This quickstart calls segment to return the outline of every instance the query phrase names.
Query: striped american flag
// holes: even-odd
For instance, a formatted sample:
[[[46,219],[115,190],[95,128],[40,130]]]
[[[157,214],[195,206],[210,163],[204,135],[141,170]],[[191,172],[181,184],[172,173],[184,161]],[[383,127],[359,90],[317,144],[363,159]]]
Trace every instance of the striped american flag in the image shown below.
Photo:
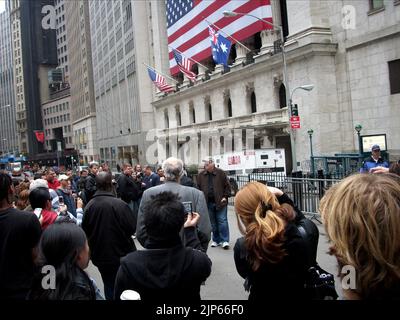
[[[195,73],[191,71],[192,65],[193,67],[193,62],[189,59],[186,58],[182,55],[176,50],[173,49],[173,53],[178,66],[179,70],[187,76],[191,81],[195,82],[196,80],[196,75]]]
[[[170,92],[174,92],[175,90],[173,86],[169,85],[166,81],[165,77],[161,75],[157,72],[149,67],[148,68],[148,73],[150,77],[150,78],[158,89],[163,92],[169,93]]]
[[[223,11],[232,11],[249,14],[266,20],[272,23],[272,17],[270,0],[166,0],[166,5],[168,44],[171,48],[175,48],[187,58],[191,58],[197,61],[201,61],[211,56],[208,24],[206,20],[220,28],[227,34],[240,41],[249,37],[260,31],[267,29],[271,29],[271,26],[253,17],[249,16],[223,17]],[[180,71],[179,66],[174,58],[173,49],[169,51],[170,73],[174,75]]]

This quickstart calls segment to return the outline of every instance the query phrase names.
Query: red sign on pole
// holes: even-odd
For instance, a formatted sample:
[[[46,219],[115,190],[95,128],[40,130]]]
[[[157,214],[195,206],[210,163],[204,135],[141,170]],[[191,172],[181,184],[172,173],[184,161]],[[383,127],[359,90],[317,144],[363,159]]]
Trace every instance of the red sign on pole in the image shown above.
[[[297,129],[301,128],[300,123],[300,117],[298,116],[291,116],[290,119],[291,128],[293,129]]]

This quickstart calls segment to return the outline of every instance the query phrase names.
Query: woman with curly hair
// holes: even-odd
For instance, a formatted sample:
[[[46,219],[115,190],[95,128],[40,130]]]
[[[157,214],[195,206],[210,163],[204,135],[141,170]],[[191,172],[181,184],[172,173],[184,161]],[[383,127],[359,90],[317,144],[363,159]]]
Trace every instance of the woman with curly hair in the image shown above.
[[[400,299],[400,177],[392,174],[368,175],[362,174],[348,177],[335,186],[331,187],[321,201],[320,210],[331,245],[330,252],[337,257],[339,271],[345,266],[352,266],[355,271],[355,287],[343,290],[344,298],[349,299]],[[346,275],[339,272],[342,277]]]

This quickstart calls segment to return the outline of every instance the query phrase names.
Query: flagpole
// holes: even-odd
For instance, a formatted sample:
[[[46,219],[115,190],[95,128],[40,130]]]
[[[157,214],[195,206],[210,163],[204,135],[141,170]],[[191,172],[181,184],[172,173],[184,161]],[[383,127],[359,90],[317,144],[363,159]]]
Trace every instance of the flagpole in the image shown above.
[[[203,20],[205,21],[210,25],[211,25],[216,28],[228,37],[232,39],[237,43],[248,51],[251,52],[252,50],[250,49],[241,42],[225,32],[220,28],[214,24],[210,22],[206,19]]]
[[[179,81],[177,81],[174,79],[170,77],[169,76],[162,73],[158,71],[154,68],[150,66],[143,62],[142,63],[142,64],[156,72],[173,81],[177,84],[179,84]]]
[[[210,69],[196,60],[192,58],[187,57],[187,56],[177,49],[170,46],[168,46],[170,49],[175,50],[182,55],[186,57],[186,58],[191,60],[201,66],[207,70],[211,70]]]

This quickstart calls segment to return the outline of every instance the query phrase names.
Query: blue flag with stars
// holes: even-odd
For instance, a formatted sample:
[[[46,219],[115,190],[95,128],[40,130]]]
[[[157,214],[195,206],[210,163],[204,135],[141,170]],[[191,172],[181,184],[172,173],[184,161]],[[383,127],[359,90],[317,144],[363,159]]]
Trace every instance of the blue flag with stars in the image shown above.
[[[211,44],[212,55],[215,63],[217,64],[221,64],[227,67],[228,65],[228,60],[230,52],[231,46],[231,42],[220,34],[215,31],[210,25],[209,29]]]

